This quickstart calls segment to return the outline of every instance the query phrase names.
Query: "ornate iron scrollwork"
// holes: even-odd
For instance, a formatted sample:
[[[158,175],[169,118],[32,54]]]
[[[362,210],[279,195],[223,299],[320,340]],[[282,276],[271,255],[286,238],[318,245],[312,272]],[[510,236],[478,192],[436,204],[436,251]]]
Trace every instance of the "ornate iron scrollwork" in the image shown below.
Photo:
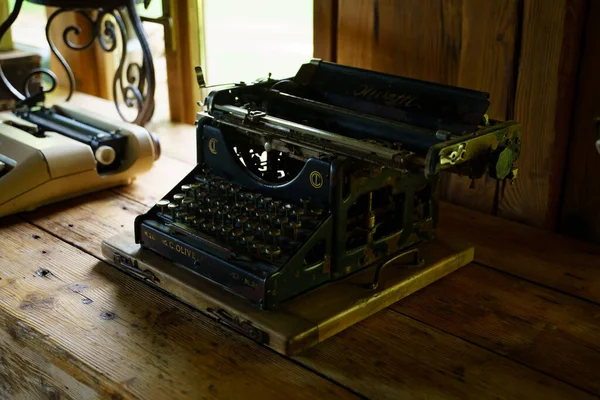
[[[142,125],[149,121],[154,111],[155,74],[150,48],[145,35],[141,21],[135,8],[136,0],[124,0],[117,5],[113,4],[111,8],[80,8],[66,7],[57,9],[48,19],[46,26],[46,38],[52,52],[57,58],[67,74],[69,82],[66,101],[70,100],[75,89],[75,78],[72,70],[59,50],[50,34],[52,24],[58,16],[64,13],[72,12],[82,16],[88,25],[91,33],[89,38],[84,44],[78,44],[71,40],[83,33],[82,27],[75,25],[70,25],[63,30],[62,39],[68,48],[79,51],[89,48],[97,40],[103,51],[111,53],[116,50],[120,40],[121,54],[113,81],[113,96],[117,110],[122,118],[127,121]],[[17,99],[22,100],[31,95],[30,87],[34,78],[40,75],[42,80],[47,79],[50,83],[48,87],[41,86],[44,92],[51,92],[57,87],[57,77],[51,70],[40,68],[30,72],[21,92],[8,81],[0,64],[0,79],[7,88]],[[127,28],[125,22],[127,16],[141,45],[143,60],[141,65],[132,61],[127,63]],[[0,27],[0,40],[16,19],[24,0],[17,0],[14,8],[9,17]],[[134,119],[128,119],[124,111],[123,104],[128,108],[137,108],[137,113]],[[92,15],[92,11],[96,11],[95,20]]]

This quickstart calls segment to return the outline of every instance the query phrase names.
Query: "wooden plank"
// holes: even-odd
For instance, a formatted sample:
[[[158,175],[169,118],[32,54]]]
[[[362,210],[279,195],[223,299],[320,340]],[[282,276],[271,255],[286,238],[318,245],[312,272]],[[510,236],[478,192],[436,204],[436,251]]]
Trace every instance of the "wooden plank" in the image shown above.
[[[468,241],[475,246],[475,260],[480,263],[570,294],[600,303],[600,270],[598,260],[600,260],[600,247],[579,241],[497,217],[489,216],[443,202],[440,209],[440,232],[455,235]]]
[[[313,0],[313,11],[314,15],[313,22],[313,54],[315,58],[319,58],[327,61],[336,62],[337,20],[338,0]]]
[[[196,113],[199,109],[195,102],[204,100],[195,78],[194,66],[202,65],[203,55],[202,56],[204,42],[203,37],[203,31],[200,27],[202,8],[202,3],[198,1],[184,0],[175,0],[170,2],[174,29],[176,51],[167,51],[165,55],[166,60],[170,115],[172,121],[193,124],[196,118]]]
[[[295,358],[295,360],[361,394],[371,398],[394,399],[399,396],[420,398],[427,397],[471,398],[512,397],[525,396],[559,398],[586,398],[586,394],[515,362],[394,312],[383,310]],[[32,220],[41,226],[90,251],[97,252],[98,241],[112,229],[119,232],[121,223],[131,222],[138,211],[136,204],[127,199],[114,197],[107,191],[108,199],[75,199],[64,203],[64,208]],[[139,301],[130,297],[119,300],[122,306],[134,301],[134,308],[139,307]],[[111,286],[120,281],[119,277],[113,276]],[[153,299],[148,293],[144,291],[143,296]],[[236,335],[232,334],[223,340],[229,340]],[[102,286],[99,282],[94,287]]]
[[[507,186],[503,192],[499,208],[499,215],[535,226],[553,229],[556,223],[560,190],[569,128],[568,123],[572,111],[571,102],[578,59],[578,52],[586,2],[582,0],[571,1],[563,0],[525,0],[524,7],[522,38],[514,115],[514,119],[522,123],[522,157],[519,163],[519,175],[514,185]]]
[[[482,267],[472,264],[431,285],[393,306],[395,310],[501,354],[592,393],[600,394],[600,371],[591,365],[600,365],[600,306]]]
[[[12,327],[14,339],[37,352],[54,365],[98,393],[99,397],[128,398],[152,398],[159,392],[162,398],[238,397],[243,393],[245,398],[280,398],[280,392],[294,398],[352,397],[351,393],[283,358],[217,325],[198,313],[48,234],[26,223],[17,223],[12,219],[3,220],[0,242],[0,326]],[[46,272],[37,272],[41,267]]]
[[[467,0],[462,3],[461,13],[457,16],[461,21],[461,38],[459,48],[460,55],[456,80],[452,83],[458,86],[490,93],[490,105],[488,116],[492,119],[503,121],[509,119],[508,108],[513,101],[512,97],[515,77],[516,38],[519,19],[519,0],[495,0],[491,1]],[[440,196],[445,200],[491,214],[496,214],[497,203],[494,201],[497,189],[497,181],[486,176],[474,182],[472,189],[470,178],[449,174],[441,181]]]
[[[70,400],[87,399],[91,400],[98,399],[96,393],[87,386],[81,383],[51,363],[44,357],[37,352],[27,347],[19,337],[18,330],[19,326],[17,321],[10,321],[15,325],[3,326],[0,330],[0,344],[1,348],[0,355],[0,398],[18,400],[34,400],[61,399]]]
[[[560,231],[571,236],[584,240],[600,243],[600,183],[596,174],[600,169],[600,158],[594,146],[598,133],[595,127],[595,118],[600,117],[600,81],[597,76],[600,69],[600,23],[600,1],[590,1],[588,10],[585,36],[578,82],[577,99],[574,110],[572,133],[569,140],[569,158],[566,171],[563,192],[564,199],[561,211]]]
[[[521,398],[593,398],[586,393],[453,336],[387,309],[360,323],[356,327],[343,332],[295,359],[341,383],[373,398],[382,399],[416,398],[420,399],[439,398],[462,399]]]

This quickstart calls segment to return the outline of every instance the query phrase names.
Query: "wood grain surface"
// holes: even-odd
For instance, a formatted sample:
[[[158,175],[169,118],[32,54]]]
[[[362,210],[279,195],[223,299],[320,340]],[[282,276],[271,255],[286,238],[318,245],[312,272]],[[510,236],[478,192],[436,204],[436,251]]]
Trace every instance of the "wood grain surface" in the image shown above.
[[[522,123],[522,144],[518,178],[513,185],[509,185],[502,191],[498,215],[535,226],[554,229],[558,214],[558,206],[564,168],[569,128],[568,124],[572,111],[570,101],[578,60],[579,46],[585,5],[585,1],[549,0],[524,0],[517,87],[514,108],[514,119]]]
[[[518,393],[540,393],[553,399],[571,395],[584,398],[586,393],[579,391],[573,392],[571,387],[536,371],[526,368],[504,356],[489,351],[438,329],[390,311],[384,311],[329,339],[294,359],[318,373],[370,398],[395,398],[399,395],[418,398],[428,397],[467,398],[516,397]],[[96,238],[120,231],[119,224],[125,224],[133,219],[142,206],[108,191],[93,199],[75,199],[61,205],[51,206],[44,211],[25,216],[32,222],[95,255],[99,254]],[[504,385],[505,379],[515,385]],[[482,380],[481,387],[474,384]],[[432,379],[436,385],[428,384]]]
[[[475,258],[476,262],[521,278],[579,297],[595,302],[600,304],[600,246],[586,243],[501,218],[489,216],[446,203],[442,203],[440,209],[440,231],[457,235],[475,245]]]
[[[122,273],[100,260],[100,241],[132,225],[134,218],[157,200],[192,167],[189,163],[164,156],[151,171],[139,178],[133,185],[62,202],[0,221],[0,343],[7,348],[0,351],[0,395],[25,398],[156,398],[158,392],[162,398],[232,398],[242,394],[247,398],[419,398],[591,398],[600,395],[597,370],[600,336],[597,326],[600,305],[599,247],[445,203],[441,207],[441,231],[474,243],[477,262],[361,322],[297,357],[286,359],[209,320],[206,316]],[[164,140],[169,146],[182,145],[178,140]],[[27,379],[15,379],[20,374],[27,374]]]
[[[337,41],[337,22],[338,0],[313,0],[313,57],[328,61],[335,62],[337,57],[336,51]]]
[[[586,20],[586,29],[581,67],[579,74],[577,100],[574,110],[572,135],[569,142],[570,150],[564,182],[563,203],[561,211],[560,231],[571,236],[584,240],[600,243],[600,181],[597,177],[600,170],[600,156],[593,145],[598,138],[595,122],[596,118],[600,117],[600,81],[599,77],[600,61],[600,1],[591,1]]]
[[[114,268],[27,223],[19,223],[10,220],[2,222],[0,300],[0,326],[13,327],[13,338],[35,349],[57,367],[105,397],[112,395],[122,398],[154,398],[158,392],[161,398],[232,398],[243,392],[245,398],[279,398],[279,393],[287,393],[286,397],[302,398],[329,397],[352,397],[351,393],[324,379],[220,326],[184,305],[125,275]]]
[[[518,278],[472,264],[410,296],[404,301],[396,303],[392,308],[417,320],[436,327],[538,370],[593,393],[600,393],[600,370],[589,365],[600,365],[600,305],[571,297]]]

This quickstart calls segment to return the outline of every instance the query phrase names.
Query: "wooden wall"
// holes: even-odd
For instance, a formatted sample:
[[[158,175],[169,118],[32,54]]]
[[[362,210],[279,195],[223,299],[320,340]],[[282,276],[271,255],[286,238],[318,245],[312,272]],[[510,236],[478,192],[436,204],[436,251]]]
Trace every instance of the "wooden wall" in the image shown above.
[[[493,180],[478,180],[470,190],[468,178],[444,176],[441,197],[452,202],[536,226],[554,230],[559,219],[562,182],[566,165],[568,143],[585,16],[589,0],[315,0],[315,56],[321,58],[359,67],[489,92],[491,102],[490,117],[499,120],[514,119],[522,123],[522,153],[519,164],[519,176],[513,185],[502,186]]]
[[[583,239],[600,243],[600,156],[594,148],[594,143],[597,137],[594,120],[600,116],[600,0],[591,0],[587,15],[586,29],[578,79],[578,88],[573,117],[573,128],[569,142],[569,157],[566,170],[560,226],[560,232]]]

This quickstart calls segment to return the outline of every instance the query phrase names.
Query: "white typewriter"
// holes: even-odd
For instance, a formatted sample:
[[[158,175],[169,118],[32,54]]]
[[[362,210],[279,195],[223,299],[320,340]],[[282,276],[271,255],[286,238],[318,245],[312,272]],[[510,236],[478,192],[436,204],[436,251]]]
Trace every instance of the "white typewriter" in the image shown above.
[[[30,211],[44,205],[111,187],[130,184],[136,176],[150,169],[161,153],[158,138],[142,127],[121,121],[112,121],[71,105],[56,105],[48,109],[38,103],[31,105],[19,105],[15,110],[0,113],[0,217],[24,211]]]

